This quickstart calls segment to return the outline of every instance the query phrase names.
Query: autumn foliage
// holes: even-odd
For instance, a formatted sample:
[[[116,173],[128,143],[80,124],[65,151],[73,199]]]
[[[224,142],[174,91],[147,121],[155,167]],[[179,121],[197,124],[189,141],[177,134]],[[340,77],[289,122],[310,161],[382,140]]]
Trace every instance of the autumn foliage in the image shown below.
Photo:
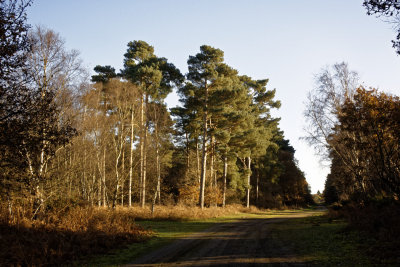
[[[331,171],[327,178],[324,194],[326,202],[332,205],[330,209],[330,216],[336,217],[340,216],[345,218],[349,223],[350,227],[366,232],[378,245],[370,248],[370,252],[374,257],[381,258],[382,262],[389,258],[397,258],[399,254],[400,220],[399,206],[400,180],[400,99],[396,96],[390,95],[374,89],[367,89],[359,86],[353,95],[348,95],[340,108],[338,115],[338,123],[335,128],[335,132],[330,138],[331,156],[332,160]]]
[[[400,192],[400,163],[399,159],[400,145],[400,99],[395,96],[388,95],[375,89],[368,90],[360,86],[352,98],[348,97],[341,108],[339,115],[339,124],[336,129],[336,134],[332,136],[330,143],[333,148],[332,155],[333,159],[332,170],[327,182],[335,186],[338,200],[354,200],[361,204],[369,199],[380,199],[387,198],[398,200]]]

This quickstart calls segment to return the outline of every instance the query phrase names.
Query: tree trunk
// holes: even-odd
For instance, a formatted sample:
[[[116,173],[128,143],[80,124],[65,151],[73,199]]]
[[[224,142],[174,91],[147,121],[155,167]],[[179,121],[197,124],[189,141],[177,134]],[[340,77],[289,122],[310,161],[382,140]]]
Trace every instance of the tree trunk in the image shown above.
[[[210,151],[211,149],[210,156],[210,186],[214,189],[215,189],[214,176],[214,137],[215,136],[211,135],[210,140]],[[210,121],[210,126],[211,124],[211,119]]]
[[[204,196],[205,186],[206,172],[207,154],[207,150],[206,133],[203,136],[204,140],[203,139],[202,155],[201,170],[200,183],[200,187],[199,204],[202,209],[204,208]],[[206,129],[204,131],[206,132]]]
[[[157,122],[158,124],[157,117],[156,116],[155,121],[156,121],[155,126],[156,148],[156,158],[157,176],[157,183],[156,198],[158,195],[158,200],[160,205],[161,203],[161,196],[160,192],[161,180],[161,165],[159,149],[160,146],[159,141],[158,131],[158,127]],[[155,205],[155,202],[154,203]]]
[[[212,204],[215,206],[217,206],[217,189],[216,172],[214,168],[215,162],[216,161],[215,156],[215,139],[213,135],[211,135],[210,142],[211,153],[210,166],[210,184],[212,188],[213,195],[213,199],[212,199],[214,203]],[[210,127],[211,125],[211,118],[210,120]]]
[[[186,164],[185,177],[185,181],[189,180],[188,179],[188,174],[190,167],[190,156],[189,139],[188,134],[189,133],[185,132],[186,146]]]
[[[259,200],[258,202],[259,198],[259,172],[257,169],[257,174],[256,178],[257,176],[256,185],[256,204],[258,207],[259,202],[258,204]]]
[[[122,153],[121,172],[122,179],[121,186],[121,206],[125,205],[124,204],[124,191],[125,177],[126,177],[125,174],[125,141],[122,149]]]
[[[66,179],[65,192],[68,197],[69,190],[69,188],[71,177],[70,172],[68,166],[68,151],[66,146],[64,149],[64,169],[65,169],[67,173],[66,174]]]
[[[100,208],[102,201],[101,203],[102,191],[102,178],[100,174],[98,181],[98,205]]]
[[[161,203],[160,195],[161,177],[161,168],[160,164],[159,149],[157,144],[156,152],[156,156],[157,172],[157,185],[156,196],[158,196],[158,199],[160,205]]]
[[[134,119],[133,106],[131,106],[131,126],[130,145],[130,153],[129,172],[129,179],[128,198],[128,204],[130,208],[132,205],[132,191],[133,173],[133,160],[134,142]]]
[[[202,157],[202,161],[201,172],[200,183],[199,204],[202,210],[204,207],[204,193],[205,187],[206,171],[207,151],[207,116],[208,116],[207,112],[208,103],[207,105],[208,99],[208,92],[207,83],[205,83],[205,98],[204,105],[203,126],[203,138]]]
[[[99,174],[98,179],[98,206],[100,207],[102,203],[102,199],[103,185],[103,161],[101,156],[101,152],[99,151],[96,151],[97,164],[98,174]],[[97,171],[95,170],[94,170],[95,172]],[[100,148],[98,149],[100,150]]]
[[[248,171],[247,180],[247,188],[246,203],[246,207],[249,208],[250,206],[250,185],[251,169],[251,158],[250,156],[246,158],[249,160],[247,161],[248,165],[247,167]]]
[[[34,195],[33,208],[33,212],[32,219],[36,219],[39,212],[43,207],[44,199],[42,191],[39,184],[37,184],[34,188]],[[37,183],[39,183],[38,180]]]
[[[144,98],[143,100],[144,95],[142,95],[141,98],[140,102],[141,106],[140,117],[140,174],[139,189],[140,187],[139,193],[139,197],[141,203],[142,201],[143,181],[143,173],[144,167],[143,169],[144,163]]]
[[[91,205],[94,206],[95,204],[94,205],[95,201],[95,191],[94,187],[95,187],[96,180],[95,169],[92,173],[92,177],[91,190],[90,194],[91,196]]]
[[[143,155],[143,166],[142,185],[142,198],[141,205],[143,209],[145,207],[146,197],[146,181],[147,161],[147,151],[146,153],[147,147],[147,135],[148,123],[147,116],[148,98],[148,94],[146,94],[145,107],[146,111],[146,115],[144,131],[144,140],[143,144],[144,148]]]
[[[90,203],[90,195],[89,184],[89,180],[86,173],[87,165],[87,155],[86,146],[84,140],[85,139],[81,139],[83,140],[83,148],[84,152],[83,161],[83,180],[85,181],[87,188],[86,187],[87,195],[87,199]]]
[[[118,166],[119,165],[119,161],[121,157],[123,149],[124,143],[124,137],[123,132],[124,134],[124,130],[123,123],[120,129],[118,129],[118,135],[112,140],[114,140],[115,152],[116,155],[114,169],[115,167],[115,171],[116,185],[113,193],[112,200],[112,208],[115,209],[117,201],[120,184],[120,174]]]
[[[72,189],[73,179],[72,175],[70,175],[69,186],[69,196],[72,200]],[[68,166],[69,172],[71,172],[72,160],[72,152],[70,147],[69,150],[69,168]]]
[[[211,136],[211,141],[209,145],[209,149],[210,151],[209,156],[210,164],[209,162],[210,168],[209,170],[210,174],[208,186],[212,188],[213,189],[215,188],[214,179],[214,158],[212,146],[212,138]]]
[[[227,181],[227,170],[228,166],[226,152],[225,153],[224,160],[223,177],[223,195],[222,206],[225,207],[226,203],[226,197]]]
[[[103,183],[103,207],[105,207],[107,206],[106,195],[106,148],[104,145],[103,152]]]
[[[196,156],[197,168],[196,172],[198,179],[199,187],[200,185],[201,180],[200,171],[200,160],[199,149],[200,151],[199,146],[199,141],[197,136],[196,141]]]

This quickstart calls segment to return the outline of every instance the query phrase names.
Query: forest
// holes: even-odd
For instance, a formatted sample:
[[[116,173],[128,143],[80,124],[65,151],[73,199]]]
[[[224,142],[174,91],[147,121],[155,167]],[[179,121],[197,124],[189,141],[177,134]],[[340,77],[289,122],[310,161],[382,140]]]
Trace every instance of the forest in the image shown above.
[[[6,264],[39,265],[52,264],[79,259],[78,254],[106,253],[111,248],[150,239],[155,233],[132,222],[156,216],[179,219],[178,209],[197,212],[199,217],[211,217],[229,213],[233,209],[252,210],[305,208],[315,204],[304,173],[300,170],[293,147],[280,128],[280,119],[270,113],[282,104],[275,96],[276,90],[269,87],[269,78],[257,79],[241,74],[225,62],[223,50],[207,45],[201,45],[197,53],[187,57],[188,73],[183,73],[166,58],[155,54],[155,47],[143,40],[130,40],[123,56],[123,69],[117,71],[112,65],[98,65],[92,70],[86,69],[78,51],[67,49],[62,35],[47,27],[27,24],[27,12],[32,1],[0,0],[0,217],[2,239],[13,240],[16,236],[21,250],[6,248],[12,241],[3,242],[0,258]],[[347,63],[339,63],[324,69],[317,75],[315,88],[310,91],[304,114],[308,122],[306,141],[325,159],[331,163],[323,197],[331,216],[344,218],[353,225],[392,240],[399,238],[400,150],[400,98],[377,89],[362,86],[355,71],[350,70]],[[180,105],[169,109],[164,99],[174,91],[178,93]],[[381,7],[370,3],[368,12],[375,14]],[[39,234],[42,238],[37,249],[31,248]],[[389,10],[399,11],[399,5]],[[398,48],[398,41],[392,44]]]
[[[22,103],[10,102],[3,116],[4,140],[13,137],[13,142],[4,142],[4,153],[2,171],[3,197],[10,209],[17,203],[30,207],[35,215],[64,203],[75,203],[108,207],[139,205],[144,208],[147,203],[160,203],[208,206],[215,205],[223,206],[227,203],[242,203],[248,207],[252,204],[262,207],[301,206],[310,202],[310,192],[303,173],[298,169],[294,157],[294,151],[279,129],[279,119],[270,117],[270,109],[279,108],[280,102],[274,99],[275,91],[267,89],[268,80],[254,80],[247,76],[239,76],[238,72],[223,62],[223,51],[206,45],[200,47],[200,52],[188,59],[189,73],[184,75],[167,59],[154,55],[154,48],[142,40],[129,42],[124,59],[124,68],[119,74],[110,66],[95,66],[95,74],[87,81],[77,51],[66,51],[60,36],[51,30],[37,27],[25,38],[32,48],[26,55],[17,53],[18,57],[26,56],[26,61],[21,61],[21,69],[12,69],[16,73],[25,71],[22,81],[17,79],[19,90],[8,92],[3,96]],[[174,88],[178,89],[182,106],[168,110],[163,100]],[[16,106],[21,107],[17,114],[13,115]]]
[[[294,150],[279,128],[279,118],[272,118],[270,111],[281,106],[275,98],[275,90],[267,89],[268,79],[256,80],[239,73],[224,62],[224,54],[222,50],[206,45],[201,46],[199,52],[188,59],[188,73],[184,74],[165,58],[155,55],[153,46],[141,40],[129,42],[124,57],[124,68],[117,73],[112,66],[96,66],[91,78],[76,50],[66,50],[62,36],[45,26],[27,26],[25,10],[30,3],[1,1],[2,26],[1,51],[1,163],[0,180],[2,221],[15,222],[19,220],[48,221],[49,214],[56,214],[77,207],[102,207],[114,209],[119,206],[145,208],[154,211],[155,205],[175,205],[207,207],[224,207],[230,204],[253,205],[266,208],[276,208],[286,206],[301,207],[313,202],[308,185],[294,158]],[[168,110],[164,100],[173,89],[178,91],[182,105]]]

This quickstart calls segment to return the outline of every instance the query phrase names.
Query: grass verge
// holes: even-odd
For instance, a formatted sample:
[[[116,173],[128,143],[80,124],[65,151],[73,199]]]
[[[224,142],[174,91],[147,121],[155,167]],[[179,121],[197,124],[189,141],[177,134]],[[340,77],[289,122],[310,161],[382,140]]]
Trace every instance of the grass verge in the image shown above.
[[[156,236],[146,242],[140,243],[134,243],[123,249],[111,251],[105,255],[100,255],[86,261],[82,261],[77,265],[98,266],[119,266],[131,262],[136,258],[147,253],[170,243],[176,239],[188,235],[192,233],[201,231],[210,227],[216,223],[216,219],[207,219],[209,220],[195,221],[142,221],[137,223],[146,229],[150,229],[156,232]]]
[[[370,248],[376,245],[376,241],[361,231],[352,230],[347,227],[347,223],[341,220],[332,220],[325,216],[312,216],[312,217],[293,219],[285,221],[285,223],[271,225],[271,234],[273,239],[289,245],[296,254],[298,258],[300,258],[314,266],[399,266],[397,261],[390,260],[379,261],[371,256]]]

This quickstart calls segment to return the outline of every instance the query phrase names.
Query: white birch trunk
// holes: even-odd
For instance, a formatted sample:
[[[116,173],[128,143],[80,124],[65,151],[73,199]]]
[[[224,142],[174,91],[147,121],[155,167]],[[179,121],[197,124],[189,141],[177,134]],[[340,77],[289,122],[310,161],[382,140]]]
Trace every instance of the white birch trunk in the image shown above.
[[[140,182],[139,180],[140,187],[139,185],[140,189],[139,192],[140,202],[142,202],[143,181],[144,163],[144,102],[143,98],[144,96],[142,94],[141,99],[141,104],[140,125],[140,132],[141,130],[140,139]]]
[[[128,198],[128,204],[130,208],[132,205],[132,191],[133,173],[133,160],[134,142],[134,119],[133,106],[131,106],[131,126],[130,145],[130,153],[129,172],[129,179]]]
[[[121,190],[121,206],[125,205],[124,204],[124,186],[126,178],[125,173],[125,142],[124,143],[122,150],[122,156],[121,171],[122,175]]]
[[[106,150],[104,145],[103,152],[103,170],[102,180],[103,178],[102,185],[102,196],[103,206],[105,207],[107,206],[106,199]]]
[[[143,166],[142,185],[142,198],[141,205],[143,209],[145,207],[146,197],[146,182],[147,162],[147,151],[146,153],[147,147],[147,134],[148,124],[147,115],[148,114],[145,114],[144,133],[144,140],[143,162]],[[147,113],[148,101],[148,95],[146,94],[145,108]]]
[[[196,175],[197,173],[199,188],[200,186],[201,179],[200,172],[200,160],[199,149],[200,151],[199,145],[199,141],[197,137],[196,140],[196,157],[197,167],[196,172],[197,170]]]
[[[121,126],[121,132],[119,132],[116,138],[118,140],[112,139],[114,140],[114,144],[116,156],[114,168],[115,168],[116,182],[116,186],[114,190],[113,199],[112,197],[113,204],[112,202],[112,207],[115,208],[116,206],[117,199],[120,185],[120,175],[118,165],[119,165],[119,161],[121,157],[124,143],[123,133],[124,131],[123,126]]]

